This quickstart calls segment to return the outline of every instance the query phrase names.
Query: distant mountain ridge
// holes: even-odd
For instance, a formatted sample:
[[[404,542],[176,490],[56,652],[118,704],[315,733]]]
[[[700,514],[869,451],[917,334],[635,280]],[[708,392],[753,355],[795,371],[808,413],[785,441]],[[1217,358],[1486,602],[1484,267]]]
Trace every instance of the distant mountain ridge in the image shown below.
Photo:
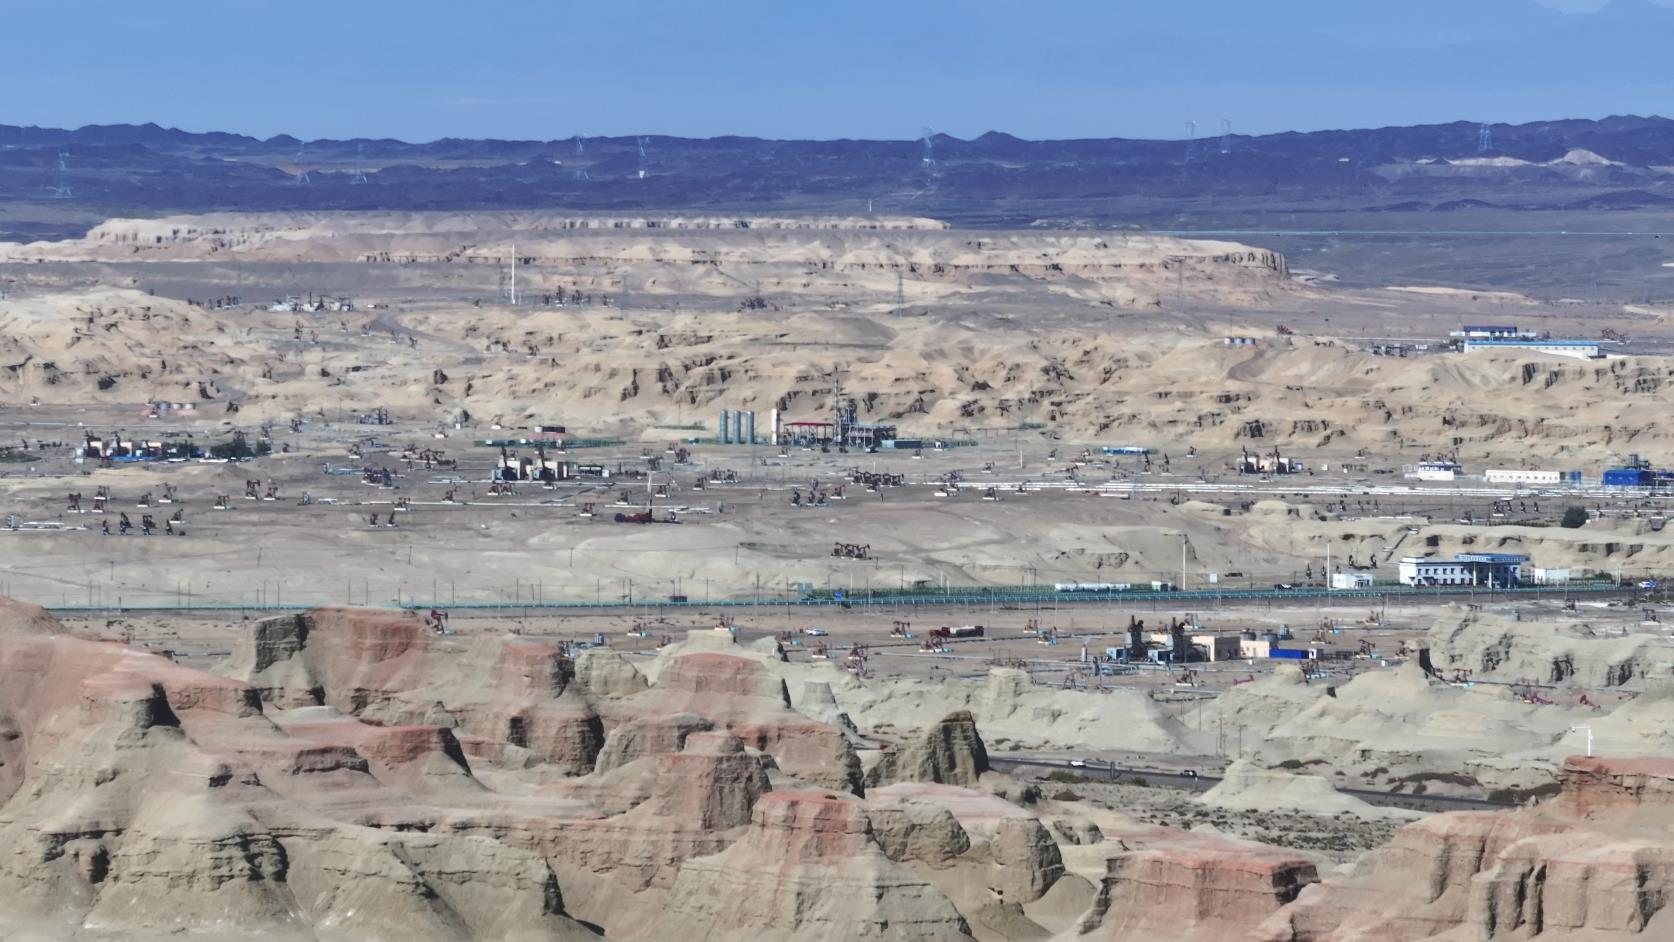
[[[428,142],[411,142],[388,138],[301,139],[286,133],[265,139],[229,132],[194,132],[148,123],[86,126],[70,129],[0,124],[0,149],[18,150],[75,145],[103,146],[136,144],[155,148],[192,147],[226,156],[312,148],[315,156],[353,157],[361,147],[369,158],[399,155],[445,157],[468,153],[486,155],[501,152],[511,156],[533,151],[573,149],[576,137],[545,140],[444,138]],[[1495,153],[1531,159],[1528,148],[1568,149],[1593,144],[1653,145],[1649,152],[1674,159],[1674,118],[1625,115],[1596,119],[1565,119],[1517,124],[1491,123]],[[1234,136],[1242,146],[1284,151],[1286,142],[1365,142],[1389,158],[1468,156],[1475,152],[1481,123],[1458,121],[1449,123]],[[1103,138],[1031,140],[996,129],[967,140],[940,133],[932,136],[936,148],[954,147],[964,156],[1049,155],[1057,153],[1102,153],[1111,157],[1123,152],[1182,145],[1185,139]],[[673,145],[684,149],[726,151],[772,146],[838,153],[856,148],[896,150],[920,147],[921,140],[862,139],[792,140],[727,135],[701,139],[649,134],[646,139],[660,149]],[[605,146],[637,148],[638,136],[582,137],[584,147]],[[1203,131],[1207,145],[1219,143],[1212,128]]]
[[[446,139],[423,143],[378,139],[301,141],[287,134],[263,140],[230,132],[194,133],[152,124],[91,126],[72,130],[0,125],[0,202],[85,207],[110,215],[219,210],[386,210],[538,208],[609,212],[676,209],[765,212],[912,212],[970,225],[1027,223],[1039,219],[1123,220],[1203,206],[1256,207],[1294,213],[1323,205],[1371,211],[1541,210],[1579,208],[1619,211],[1674,203],[1674,119],[1619,116],[1487,127],[1471,122],[1172,141],[1123,139],[1027,140],[996,130],[965,140],[939,133],[926,140],[770,140],[755,138],[608,137],[538,141]]]

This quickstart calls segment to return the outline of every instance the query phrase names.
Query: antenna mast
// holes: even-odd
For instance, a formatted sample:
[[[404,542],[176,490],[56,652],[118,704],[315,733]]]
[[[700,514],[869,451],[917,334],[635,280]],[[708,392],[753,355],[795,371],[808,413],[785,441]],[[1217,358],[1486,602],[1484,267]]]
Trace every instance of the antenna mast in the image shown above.
[[[356,164],[356,169],[351,181],[352,184],[364,184],[368,182],[365,169],[364,143],[357,143]]]
[[[849,436],[849,420],[842,389],[842,378],[844,371],[834,363],[830,375],[833,381],[832,424],[835,443],[841,446],[847,444]]]
[[[306,184],[311,182],[310,176],[303,162],[306,158],[305,150],[307,142],[299,140],[297,152],[295,156],[295,160],[298,168],[298,174],[296,181],[298,185]]]
[[[1491,126],[1485,123],[1480,126],[1478,137],[1477,153],[1481,154],[1485,154],[1493,150],[1494,146]]]
[[[1232,130],[1232,123],[1229,119],[1223,118],[1221,122],[1221,131],[1220,154],[1224,156],[1231,154],[1232,146],[1231,140]]]
[[[647,148],[650,137],[638,137],[639,163],[638,179],[645,179],[648,175]]]

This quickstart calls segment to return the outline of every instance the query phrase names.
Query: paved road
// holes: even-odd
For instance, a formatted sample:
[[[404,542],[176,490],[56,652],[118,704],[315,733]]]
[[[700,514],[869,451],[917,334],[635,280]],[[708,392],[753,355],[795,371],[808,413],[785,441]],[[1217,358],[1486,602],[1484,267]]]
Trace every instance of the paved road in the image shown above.
[[[1095,779],[1120,775],[1137,776],[1162,787],[1198,792],[1207,791],[1222,780],[1218,777],[1209,775],[1189,775],[1174,771],[1151,768],[1118,766],[1097,762],[1084,766],[1074,766],[1067,760],[994,757],[990,755],[990,765],[999,770],[1022,767],[1067,770]],[[1517,803],[1462,797],[1393,794],[1385,791],[1344,788],[1336,791],[1378,806],[1402,808],[1430,812],[1469,810],[1498,810],[1518,807]]]

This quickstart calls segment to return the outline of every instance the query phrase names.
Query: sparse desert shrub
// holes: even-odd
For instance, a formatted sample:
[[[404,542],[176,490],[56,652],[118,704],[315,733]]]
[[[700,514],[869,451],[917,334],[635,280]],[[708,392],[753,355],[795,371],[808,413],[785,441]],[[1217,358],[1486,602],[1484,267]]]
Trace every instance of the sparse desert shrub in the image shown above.
[[[1072,771],[1059,769],[1051,772],[1042,777],[1046,781],[1061,784],[1084,784],[1092,780],[1085,776]]]
[[[1531,799],[1544,799],[1556,795],[1560,790],[1559,783],[1551,782],[1527,789],[1508,787],[1499,788],[1489,791],[1486,797],[1488,801],[1522,803]]]

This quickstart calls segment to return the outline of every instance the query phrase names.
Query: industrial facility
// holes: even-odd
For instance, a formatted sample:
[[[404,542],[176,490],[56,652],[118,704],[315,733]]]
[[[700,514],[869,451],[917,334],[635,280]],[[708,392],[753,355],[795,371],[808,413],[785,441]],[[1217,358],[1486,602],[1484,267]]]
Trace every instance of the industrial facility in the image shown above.
[[[1580,471],[1563,471],[1516,469],[1492,469],[1485,472],[1485,480],[1491,483],[1540,485],[1580,484],[1582,479]]]
[[[718,440],[723,444],[758,444],[754,410],[731,410],[721,409],[719,419],[719,431]],[[768,444],[781,444],[782,429],[778,410],[774,409],[770,413]]]
[[[1409,586],[1460,586],[1507,587],[1522,584],[1522,568],[1529,558],[1519,554],[1481,553],[1477,554],[1458,554],[1451,560],[1437,560],[1413,556],[1403,557],[1399,564],[1399,582]]]
[[[81,458],[119,462],[180,461],[202,457],[203,451],[195,446],[190,438],[167,440],[144,440],[126,439],[119,433],[115,433],[108,438],[100,438],[89,432],[84,434],[86,440],[80,452]]]
[[[1463,343],[1463,352],[1521,350],[1585,359],[1596,359],[1602,356],[1600,342],[1581,340],[1528,339],[1467,339]]]
[[[1238,474],[1257,474],[1261,475],[1301,473],[1307,469],[1305,463],[1298,459],[1281,456],[1277,447],[1268,453],[1252,453],[1246,448],[1242,452],[1238,466]]]
[[[1602,477],[1602,485],[1607,488],[1667,488],[1674,485],[1674,471],[1662,469],[1653,468],[1650,461],[1637,454],[1631,454],[1625,463],[1606,470]]]
[[[1471,340],[1510,340],[1533,339],[1537,336],[1533,331],[1523,330],[1511,325],[1465,325],[1460,330],[1451,332],[1449,336]]]
[[[1405,478],[1429,481],[1454,481],[1465,472],[1459,463],[1451,461],[1424,461],[1414,465],[1408,466],[1404,470]]]

